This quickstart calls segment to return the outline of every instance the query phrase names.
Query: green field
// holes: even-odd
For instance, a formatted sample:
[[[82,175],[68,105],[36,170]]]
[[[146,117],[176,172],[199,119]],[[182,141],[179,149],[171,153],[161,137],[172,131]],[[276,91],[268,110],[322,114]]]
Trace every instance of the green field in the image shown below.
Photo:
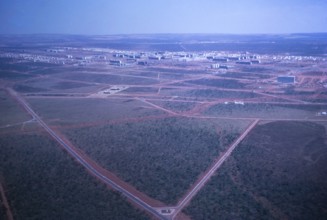
[[[129,202],[122,198],[120,194],[110,190],[92,177],[79,165],[75,162],[55,143],[46,136],[34,133],[29,135],[8,135],[0,137],[0,174],[5,178],[7,197],[14,215],[14,219],[18,220],[53,219],[74,219],[78,220],[101,219],[116,220],[127,219],[149,219],[145,214],[131,206]]]
[[[272,122],[257,126],[235,151],[223,166],[185,210],[193,219],[327,219],[327,207],[326,203],[327,195],[327,141],[326,128],[322,125],[306,122]]]
[[[208,120],[200,120],[185,118],[167,118],[159,120],[150,120],[142,122],[81,128],[65,130],[65,134],[69,137],[70,140],[103,166],[116,174],[120,177],[151,197],[169,204],[174,204],[198,177],[228,145],[238,134],[242,130],[248,125],[248,121]]]

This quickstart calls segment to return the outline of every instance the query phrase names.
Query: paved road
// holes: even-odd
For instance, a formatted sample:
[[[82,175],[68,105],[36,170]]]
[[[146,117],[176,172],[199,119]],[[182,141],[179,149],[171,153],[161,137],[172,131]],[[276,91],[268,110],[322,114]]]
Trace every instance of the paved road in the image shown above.
[[[232,144],[229,148],[223,155],[209,170],[205,175],[193,188],[184,198],[182,201],[180,201],[173,214],[172,218],[173,220],[176,216],[202,188],[216,171],[224,162],[231,154],[232,152],[236,147],[248,134],[256,125],[259,121],[259,119],[255,119],[250,125]]]
[[[19,96],[15,91],[11,89],[6,90],[18,101],[35,120],[54,138],[67,152],[92,174],[105,183],[109,185],[116,190],[120,192],[129,199],[159,219],[165,220],[168,218],[159,214],[155,209],[135,195],[131,193],[119,185],[114,182],[99,171],[85,160],[56,134],[33,110],[24,99]]]

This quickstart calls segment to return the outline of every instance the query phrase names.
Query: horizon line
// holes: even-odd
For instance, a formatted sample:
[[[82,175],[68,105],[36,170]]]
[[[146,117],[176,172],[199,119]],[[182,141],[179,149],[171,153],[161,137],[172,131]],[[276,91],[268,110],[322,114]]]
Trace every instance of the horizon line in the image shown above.
[[[208,33],[204,32],[184,33],[162,32],[164,33],[124,33],[104,34],[92,34],[72,33],[0,33],[0,36],[9,35],[11,36],[16,35],[60,35],[81,36],[112,36],[133,35],[286,35],[305,34],[327,34],[327,32],[294,32],[282,33],[284,32],[278,33],[263,33],[265,32],[259,33],[214,33],[212,32]]]

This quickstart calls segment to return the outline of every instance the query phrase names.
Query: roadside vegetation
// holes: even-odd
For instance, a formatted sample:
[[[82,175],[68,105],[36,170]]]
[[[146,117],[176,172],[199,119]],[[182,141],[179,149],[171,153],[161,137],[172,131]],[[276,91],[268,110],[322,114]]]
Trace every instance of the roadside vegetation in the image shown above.
[[[0,171],[5,179],[6,183],[7,196],[14,215],[14,219],[18,220],[53,219],[83,219],[87,220],[92,219],[115,219],[119,220],[124,219],[149,219],[148,216],[137,210],[118,193],[111,190],[91,176],[80,166],[69,157],[60,147],[47,137],[39,134],[34,134],[30,135],[9,135],[0,137]]]
[[[265,124],[258,125],[235,151],[204,189],[197,195],[185,211],[194,219],[327,219],[327,206],[325,202],[327,198],[327,139],[325,127],[314,123],[304,122],[273,122]]]

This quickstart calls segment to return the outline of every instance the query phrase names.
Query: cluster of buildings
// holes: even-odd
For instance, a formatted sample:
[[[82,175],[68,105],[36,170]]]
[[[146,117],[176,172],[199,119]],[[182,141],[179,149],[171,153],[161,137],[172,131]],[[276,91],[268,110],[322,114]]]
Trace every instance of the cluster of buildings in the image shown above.
[[[299,60],[301,61],[322,59],[309,56],[260,55],[260,56],[248,53],[242,54],[223,52],[201,52],[197,53],[177,52],[166,52],[161,51],[155,52],[116,51],[115,50],[96,48],[54,48],[41,51],[32,51],[29,53],[22,51],[16,53],[12,52],[4,52],[0,53],[0,57],[8,57],[35,62],[39,62],[63,64],[84,65],[91,63],[99,63],[116,66],[137,65],[144,66],[151,65],[159,61],[174,61],[179,62],[196,61],[212,69],[216,69],[227,70],[237,65],[251,65],[260,64],[262,59],[269,62],[269,60],[274,61],[279,60],[287,62],[289,60]],[[276,77],[276,82],[282,84],[293,84],[297,81],[294,75],[281,75]]]
[[[26,53],[14,53],[10,52],[8,53],[0,53],[0,57],[11,58],[23,61],[35,62],[44,63],[63,64],[65,64],[66,59],[61,57],[51,56],[38,54]]]
[[[212,61],[216,63],[212,64],[211,63],[211,68],[214,69],[227,69],[231,68],[231,66],[226,64],[227,63],[231,63],[245,65],[259,64],[260,62],[259,57],[256,55],[243,55],[225,56],[218,56],[209,55],[211,56],[207,56],[207,59]]]

